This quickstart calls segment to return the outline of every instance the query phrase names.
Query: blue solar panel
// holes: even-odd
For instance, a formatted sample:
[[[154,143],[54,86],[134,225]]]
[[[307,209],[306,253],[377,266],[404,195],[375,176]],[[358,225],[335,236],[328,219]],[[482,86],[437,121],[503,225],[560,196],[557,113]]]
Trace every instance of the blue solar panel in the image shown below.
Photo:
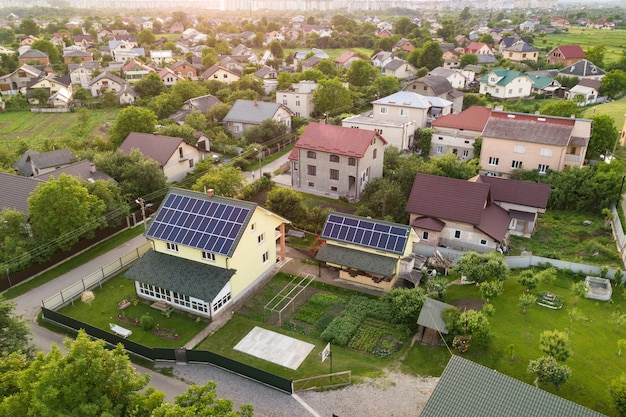
[[[149,237],[164,240],[171,243],[179,244],[226,256],[230,254],[236,239],[251,212],[251,208],[240,207],[221,201],[206,201],[203,195],[198,198],[191,196],[170,193],[165,200],[146,234]]]
[[[329,215],[322,231],[322,237],[359,245],[400,254],[403,252],[409,237],[410,229],[392,225],[387,223],[369,219],[360,219],[339,214],[334,213]]]

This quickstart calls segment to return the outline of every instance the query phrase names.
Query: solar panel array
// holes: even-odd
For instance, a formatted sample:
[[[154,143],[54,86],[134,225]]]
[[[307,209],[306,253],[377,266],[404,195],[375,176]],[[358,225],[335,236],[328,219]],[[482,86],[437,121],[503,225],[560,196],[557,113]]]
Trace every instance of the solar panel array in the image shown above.
[[[191,247],[209,252],[227,256],[231,250],[239,233],[251,210],[247,208],[238,207],[218,202],[174,194],[169,194],[147,232],[147,236],[169,242]]]
[[[342,216],[338,214],[330,214],[326,222],[322,233],[322,237],[359,245],[400,254],[404,252],[404,249],[409,236],[409,229],[388,224],[369,219],[360,219]]]

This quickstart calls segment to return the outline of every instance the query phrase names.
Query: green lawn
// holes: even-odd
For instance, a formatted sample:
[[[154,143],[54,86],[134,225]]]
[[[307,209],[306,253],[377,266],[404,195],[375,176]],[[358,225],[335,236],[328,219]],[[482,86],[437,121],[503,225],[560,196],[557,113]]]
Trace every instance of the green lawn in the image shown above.
[[[517,281],[518,271],[513,271],[512,275],[505,283],[504,293],[493,302],[495,313],[490,319],[493,340],[491,346],[485,350],[472,346],[466,356],[470,359],[532,385],[534,378],[525,371],[529,361],[542,356],[538,346],[540,333],[545,330],[558,329],[569,333],[573,355],[565,362],[573,371],[568,382],[562,386],[560,391],[556,391],[550,386],[540,387],[555,394],[608,415],[617,415],[606,389],[607,383],[626,369],[626,357],[617,357],[617,340],[626,338],[626,329],[616,330],[609,322],[613,311],[624,311],[626,300],[622,288],[613,290],[613,303],[584,299],[577,299],[570,290],[572,278],[560,272],[554,284],[541,284],[532,292],[549,291],[563,298],[565,303],[561,310],[553,310],[535,305],[524,315],[518,305],[518,298],[524,289]],[[405,371],[421,375],[440,375],[444,368],[450,355],[446,347],[434,347],[415,346],[409,352],[403,364]],[[450,287],[446,297],[446,302],[462,299],[480,298],[479,289],[474,285]]]
[[[196,320],[196,317],[185,313],[174,312],[167,318],[161,311],[151,308],[148,302],[140,301],[135,294],[134,282],[119,275],[104,283],[102,289],[98,288],[94,289],[95,299],[90,306],[78,300],[73,304],[61,309],[59,312],[105,330],[109,331],[109,323],[118,324],[133,331],[132,335],[128,339],[149,347],[173,348],[182,346],[192,339],[199,332],[209,324],[205,320]],[[154,325],[159,327],[174,330],[181,338],[177,340],[168,340],[158,337],[150,331],[144,330],[140,327],[134,327],[118,322],[115,317],[120,314],[138,319],[145,314],[149,314],[154,320]],[[117,310],[117,304],[124,299],[137,301],[123,310]]]
[[[602,104],[596,106],[588,107],[584,110],[582,116],[588,118],[592,117],[596,115],[606,114],[613,118],[616,127],[618,131],[621,131],[624,125],[625,116],[626,112],[626,97],[619,100],[608,103]]]
[[[31,148],[36,148],[48,139],[57,142],[61,137],[70,140],[93,139],[97,137],[107,138],[109,128],[115,121],[120,109],[90,109],[88,118],[84,129],[79,128],[79,113],[75,112],[69,113],[42,113],[20,112],[8,112],[0,113],[0,141],[5,142],[3,145],[15,150],[21,140],[25,140]]]
[[[580,45],[585,50],[589,49],[594,46],[602,44],[607,47],[604,62],[606,64],[617,62],[621,57],[623,52],[626,47],[626,30],[608,30],[592,29],[572,27],[567,32],[536,37],[534,44],[538,48],[547,51],[558,45]]]
[[[522,250],[530,251],[535,255],[599,266],[607,265],[612,268],[622,268],[610,227],[606,226],[601,216],[567,211],[549,210],[540,216],[537,230],[533,235],[532,239],[512,236],[509,255],[519,255]],[[584,220],[589,220],[593,223],[587,227],[583,225]]]

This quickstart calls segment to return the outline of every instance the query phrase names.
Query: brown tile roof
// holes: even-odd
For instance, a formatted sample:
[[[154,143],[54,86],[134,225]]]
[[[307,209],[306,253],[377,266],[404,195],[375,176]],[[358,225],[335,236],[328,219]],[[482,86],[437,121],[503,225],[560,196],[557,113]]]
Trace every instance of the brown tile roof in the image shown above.
[[[182,138],[165,136],[154,134],[131,132],[120,146],[119,149],[128,154],[134,149],[138,149],[142,154],[158,162],[162,168],[178,148],[183,141]]]
[[[445,227],[445,223],[438,219],[431,217],[419,217],[414,220],[411,224],[411,226],[433,231],[441,231]]]
[[[418,173],[415,178],[406,208],[406,212],[447,220],[457,221],[478,226],[481,221],[483,210],[488,201],[490,185],[457,179]]]
[[[479,106],[472,106],[458,114],[449,114],[441,117],[432,122],[432,128],[440,127],[451,128],[482,132],[488,120],[491,113],[491,109]]]
[[[352,156],[360,158],[364,155],[374,138],[379,138],[387,145],[387,141],[377,132],[363,129],[354,129],[333,125],[314,123],[309,123],[305,130],[297,142],[294,149],[299,148],[310,150],[314,150],[342,155]]]
[[[22,176],[9,174],[0,172],[0,210],[4,208],[10,208],[24,213],[28,213],[28,199],[38,184],[42,183],[44,181]]]
[[[508,227],[510,223],[510,215],[505,209],[495,204],[490,204],[484,208],[480,222],[477,226],[477,228],[500,243],[504,238],[508,230]]]
[[[480,182],[485,183],[490,185],[491,197],[493,201],[517,204],[525,206],[545,209],[547,205],[550,192],[550,185],[546,184],[517,180],[488,176],[477,176],[474,180]]]
[[[487,123],[483,132],[483,137],[491,137],[500,139],[539,143],[558,146],[567,146],[570,141],[575,121],[574,119],[564,118],[557,118],[539,115],[527,115],[519,113],[514,113],[498,112],[492,111],[491,115]]]

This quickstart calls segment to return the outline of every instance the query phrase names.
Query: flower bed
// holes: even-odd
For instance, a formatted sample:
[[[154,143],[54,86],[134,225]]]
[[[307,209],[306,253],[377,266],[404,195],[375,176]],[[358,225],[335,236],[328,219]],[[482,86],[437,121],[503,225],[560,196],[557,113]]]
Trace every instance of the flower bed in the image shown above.
[[[116,316],[116,320],[122,324],[126,326],[140,327],[141,323],[139,319],[132,316],[124,315],[121,314]]]
[[[552,309],[561,309],[563,305],[563,301],[562,298],[551,293],[547,292],[542,292],[537,295],[537,304],[544,307]]]
[[[123,300],[117,304],[117,308],[120,310],[122,310],[129,306],[130,306],[131,302],[126,299]]]
[[[173,330],[166,328],[156,327],[152,329],[152,333],[161,338],[169,340],[178,340],[182,337],[181,336]]]

